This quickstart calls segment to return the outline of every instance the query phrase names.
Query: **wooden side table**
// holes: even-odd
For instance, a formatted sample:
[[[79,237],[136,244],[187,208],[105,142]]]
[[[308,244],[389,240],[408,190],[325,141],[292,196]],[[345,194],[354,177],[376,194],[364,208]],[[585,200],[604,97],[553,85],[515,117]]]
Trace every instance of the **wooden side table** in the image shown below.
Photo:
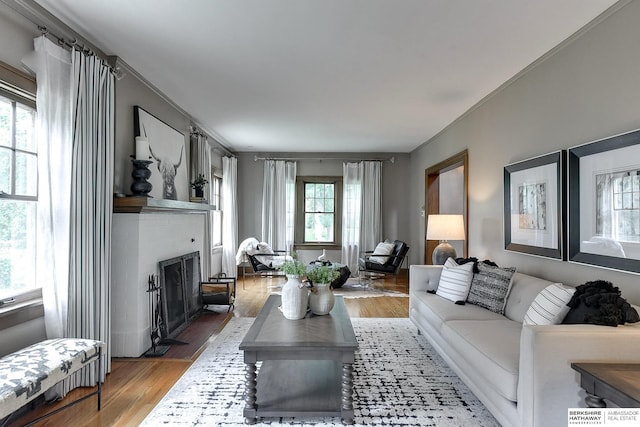
[[[624,363],[571,363],[571,367],[575,370],[580,373],[581,382],[581,387],[588,393],[585,402],[588,407],[601,408],[606,407],[605,398],[622,408],[635,408],[640,407],[640,364]]]

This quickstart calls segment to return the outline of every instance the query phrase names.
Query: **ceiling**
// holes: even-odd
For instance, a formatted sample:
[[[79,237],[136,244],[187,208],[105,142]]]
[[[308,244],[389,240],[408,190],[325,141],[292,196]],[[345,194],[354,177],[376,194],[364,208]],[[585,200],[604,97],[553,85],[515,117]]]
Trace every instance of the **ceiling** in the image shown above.
[[[614,4],[617,0],[480,0],[108,0],[35,0],[105,53],[121,58],[191,116],[197,124],[231,150],[265,152],[409,152],[437,134],[466,111]]]

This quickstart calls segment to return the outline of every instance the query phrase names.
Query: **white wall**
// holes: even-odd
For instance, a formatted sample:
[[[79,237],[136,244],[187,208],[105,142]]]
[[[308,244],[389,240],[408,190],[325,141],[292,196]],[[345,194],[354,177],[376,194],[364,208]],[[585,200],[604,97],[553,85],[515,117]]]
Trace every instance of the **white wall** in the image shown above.
[[[201,263],[204,249],[204,236],[206,214],[145,213],[137,214],[118,213],[113,216],[112,246],[111,343],[113,357],[138,357],[151,347],[150,333],[149,294],[147,293],[149,276],[161,274],[157,262],[198,251],[201,255]]]
[[[609,280],[621,288],[623,296],[634,302],[640,302],[640,276],[588,266],[529,256],[504,250],[502,207],[503,167],[510,163],[613,135],[640,128],[640,110],[637,105],[640,98],[640,56],[637,46],[640,35],[640,2],[632,2],[551,56],[411,154],[411,195],[410,206],[412,230],[412,247],[421,248],[410,255],[413,263],[421,263],[423,248],[416,243],[424,233],[424,223],[418,212],[424,201],[424,169],[468,148],[469,152],[469,255],[493,260],[502,266],[516,266],[519,271],[576,285],[598,278]]]

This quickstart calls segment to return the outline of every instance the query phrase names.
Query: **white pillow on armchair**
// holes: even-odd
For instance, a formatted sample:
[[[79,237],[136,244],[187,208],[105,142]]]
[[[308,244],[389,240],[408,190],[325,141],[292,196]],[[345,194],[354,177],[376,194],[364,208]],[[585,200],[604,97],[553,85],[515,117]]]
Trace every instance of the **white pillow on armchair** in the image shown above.
[[[388,256],[392,254],[395,247],[395,244],[391,242],[379,242],[372,254],[368,259],[369,262],[380,264],[384,264],[391,258]]]

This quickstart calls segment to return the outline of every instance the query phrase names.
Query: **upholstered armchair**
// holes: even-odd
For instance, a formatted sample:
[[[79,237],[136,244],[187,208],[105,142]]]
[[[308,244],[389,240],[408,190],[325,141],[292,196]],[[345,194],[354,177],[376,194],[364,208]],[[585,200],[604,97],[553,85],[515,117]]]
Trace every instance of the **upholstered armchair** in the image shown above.
[[[382,242],[377,246],[375,250],[363,252],[359,260],[359,273],[377,273],[381,275],[397,275],[407,255],[409,248],[405,242],[396,239],[394,242]]]

